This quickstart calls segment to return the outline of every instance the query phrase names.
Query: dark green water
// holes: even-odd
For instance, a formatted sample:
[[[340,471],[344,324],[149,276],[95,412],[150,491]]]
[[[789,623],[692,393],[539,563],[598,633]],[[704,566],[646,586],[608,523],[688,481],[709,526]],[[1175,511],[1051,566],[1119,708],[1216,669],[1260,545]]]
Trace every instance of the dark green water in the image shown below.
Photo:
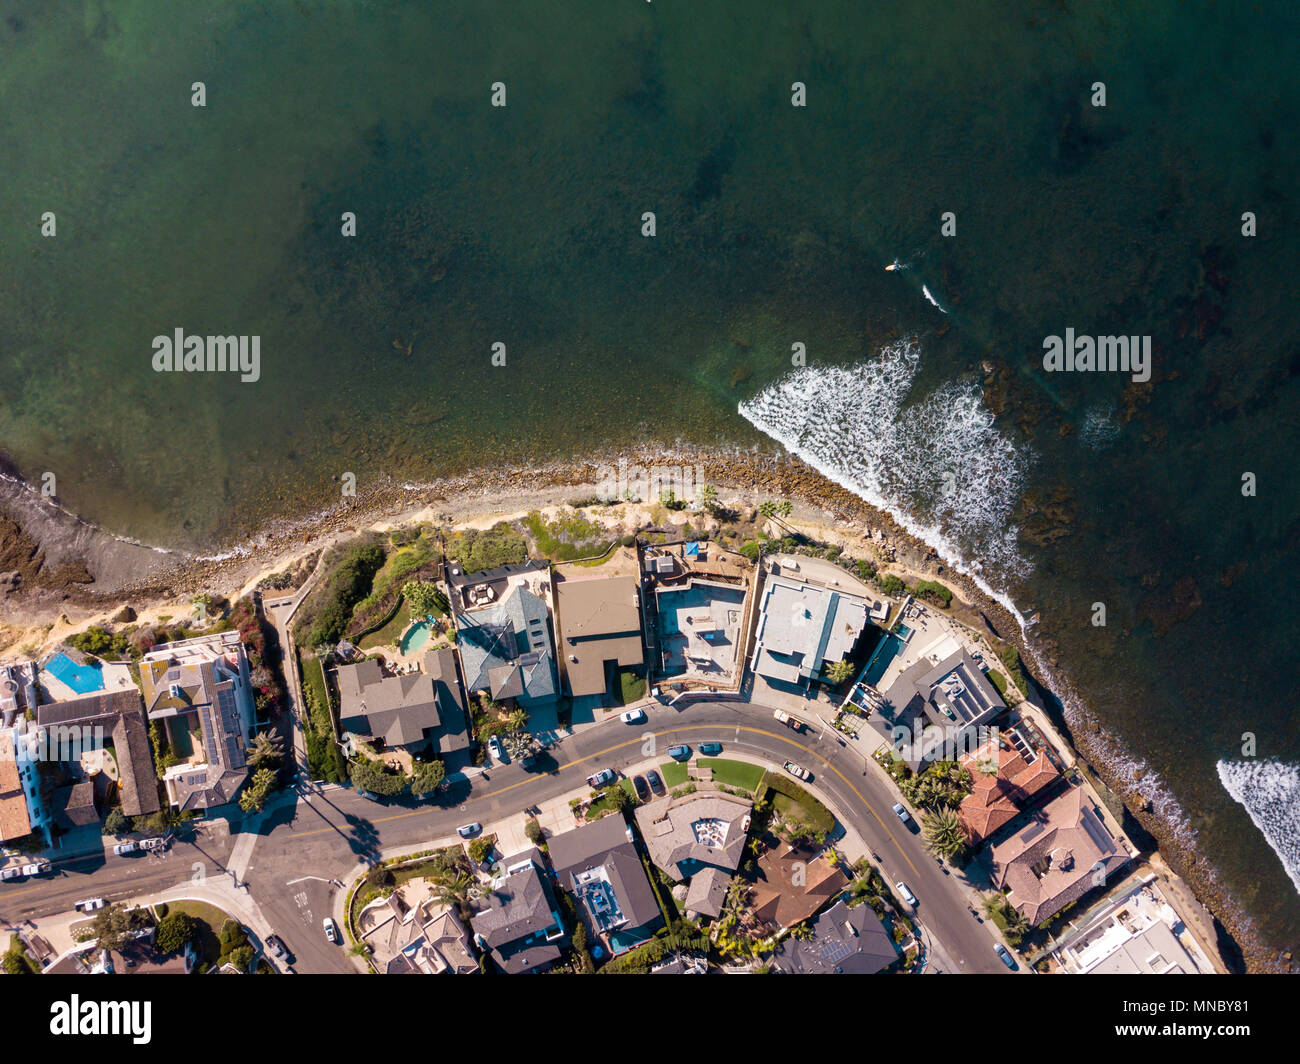
[[[496,461],[537,461],[645,439],[750,446],[765,439],[736,409],[787,372],[791,342],[805,342],[815,372],[872,361],[897,336],[914,336],[919,358],[893,392],[925,416],[896,440],[870,420],[880,390],[838,401],[792,412],[806,451],[830,470],[851,470],[882,436],[895,446],[893,499],[969,558],[991,557],[992,526],[1013,530],[1014,557],[989,561],[988,579],[1042,619],[1035,634],[1058,647],[1061,676],[1145,765],[1159,804],[1199,845],[1270,942],[1300,945],[1300,898],[1281,861],[1300,869],[1300,794],[1286,773],[1300,761],[1296,629],[1288,599],[1300,538],[1296,316],[1297,14],[1294,5],[985,3],[551,2],[185,4],[0,3],[0,447],[30,479],[51,470],[65,504],[112,530],[162,544],[213,546],[237,541],[272,515],[330,503],[340,471],[420,480]],[[1128,389],[1119,375],[1043,374],[1042,339],[1065,331],[1152,335],[1156,368],[1150,387]],[[175,330],[262,337],[261,381],[151,371],[152,337]],[[1221,784],[1215,764],[1236,759],[1245,731],[1278,763],[1250,803],[1273,845]],[[982,359],[1008,366],[995,424],[950,426],[943,412],[978,392]],[[944,510],[932,481],[951,468],[967,487],[963,510]],[[341,212],[357,212],[357,238],[339,236]],[[58,237],[41,238],[41,212],[57,212]],[[791,82],[808,84],[808,107],[790,107]],[[640,236],[641,212],[657,212],[658,237]],[[190,106],[191,82],[206,82],[207,108]],[[939,235],[941,212],[956,212],[957,237]],[[508,107],[488,105],[494,81],[506,82]],[[1258,213],[1258,237],[1240,235],[1245,210]],[[1092,82],[1106,82],[1107,107],[1090,106]],[[1108,604],[1107,627],[1088,624],[1095,601]],[[1241,497],[1244,470],[1258,475],[1257,497]],[[494,341],[507,344],[507,367],[489,365]]]

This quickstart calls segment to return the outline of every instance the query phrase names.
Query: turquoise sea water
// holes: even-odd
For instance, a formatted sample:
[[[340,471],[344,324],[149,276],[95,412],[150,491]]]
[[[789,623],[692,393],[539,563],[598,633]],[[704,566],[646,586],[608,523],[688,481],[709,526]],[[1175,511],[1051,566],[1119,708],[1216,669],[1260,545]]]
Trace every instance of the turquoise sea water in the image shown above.
[[[1300,546],[1298,340],[1290,290],[1297,266],[1297,11],[1293,4],[1124,3],[574,2],[0,3],[0,447],[30,479],[52,472],[64,503],[109,529],[161,544],[213,547],[241,539],[270,516],[333,502],[341,472],[419,480],[499,461],[534,461],[644,440],[789,448],[904,514],[1021,608],[1064,681],[1138,759],[1167,816],[1182,823],[1271,942],[1300,945],[1300,795],[1287,774],[1300,760],[1296,630],[1285,589]],[[1044,374],[1042,341],[1065,332],[1151,335],[1156,369],[1148,386],[1111,374]],[[153,372],[151,339],[173,332],[261,336],[261,381]],[[793,343],[806,344],[810,374],[788,377]],[[342,212],[356,212],[357,237],[340,237]],[[807,85],[807,108],[789,105],[793,82]],[[490,107],[492,83],[507,85],[507,107]],[[56,213],[58,237],[40,236],[44,211]],[[207,107],[190,106],[193,82],[205,82]],[[494,342],[506,344],[507,367],[490,366]],[[641,236],[643,212],[656,213],[657,236]],[[1241,236],[1244,211],[1256,213],[1257,236]],[[940,235],[943,212],[956,215],[956,236]],[[1106,84],[1106,108],[1090,104],[1096,81]],[[1257,494],[1241,495],[1242,473],[1255,473]],[[981,362],[1003,367],[986,391]],[[1248,732],[1260,757],[1240,755]]]

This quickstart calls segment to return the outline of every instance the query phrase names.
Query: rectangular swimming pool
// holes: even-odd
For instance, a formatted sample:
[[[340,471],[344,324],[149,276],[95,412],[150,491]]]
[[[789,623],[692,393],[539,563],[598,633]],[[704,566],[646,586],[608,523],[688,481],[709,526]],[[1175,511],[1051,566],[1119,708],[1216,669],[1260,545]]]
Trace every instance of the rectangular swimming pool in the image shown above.
[[[878,683],[891,662],[901,650],[904,645],[904,641],[892,633],[885,633],[873,654],[862,680],[869,685],[874,686]]]

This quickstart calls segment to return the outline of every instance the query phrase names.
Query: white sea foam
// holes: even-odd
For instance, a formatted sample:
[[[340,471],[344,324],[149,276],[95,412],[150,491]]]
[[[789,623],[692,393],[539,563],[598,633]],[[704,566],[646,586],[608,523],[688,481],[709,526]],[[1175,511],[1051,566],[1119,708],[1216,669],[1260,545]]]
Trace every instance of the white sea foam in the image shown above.
[[[885,348],[875,360],[850,367],[808,367],[796,370],[738,407],[742,416],[827,477],[888,513],[906,530],[936,547],[955,567],[978,581],[982,589],[1013,611],[1015,606],[984,578],[1026,575],[1030,567],[1015,545],[1017,532],[1008,519],[1020,491],[1028,458],[996,427],[974,382],[953,382],[918,400],[909,402],[920,359],[920,345],[910,337]]]
[[[1033,671],[1061,701],[1067,722],[1075,729],[1097,722],[1069,681],[1050,666],[1028,635],[1038,618],[1018,608],[1006,587],[1028,576],[1032,567],[1016,546],[1018,530],[1009,522],[1032,458],[999,431],[974,382],[948,382],[929,395],[909,402],[921,355],[918,342],[910,338],[884,348],[874,360],[851,367],[809,367],[794,371],[739,407],[741,415],[822,474],[891,516],[903,529],[935,548],[950,566],[965,575],[989,597],[1004,607],[1020,627]],[[1194,841],[1187,817],[1161,778],[1108,732],[1086,728],[1092,755],[1108,766],[1129,792],[1143,796],[1176,837],[1189,844]],[[956,485],[944,490],[944,473],[956,474]]]
[[[947,311],[939,303],[932,294],[927,286],[923,284],[922,289],[924,295],[929,302],[943,313],[947,315]]]
[[[1300,893],[1300,766],[1275,760],[1246,760],[1234,761],[1220,760],[1216,767],[1221,784],[1233,799],[1243,806],[1252,821],[1278,856],[1293,883]]]

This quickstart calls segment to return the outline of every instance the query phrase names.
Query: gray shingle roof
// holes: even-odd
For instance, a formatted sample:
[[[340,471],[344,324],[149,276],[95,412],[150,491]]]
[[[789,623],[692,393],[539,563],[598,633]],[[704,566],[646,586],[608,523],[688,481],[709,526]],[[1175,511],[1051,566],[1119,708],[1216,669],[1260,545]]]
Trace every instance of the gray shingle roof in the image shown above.
[[[677,867],[683,862],[692,861],[733,871],[739,865],[747,835],[742,822],[752,809],[752,803],[746,799],[717,793],[696,793],[680,798],[666,797],[636,808],[635,816],[652,861],[675,878],[683,878],[684,873]]]
[[[841,900],[812,922],[812,936],[807,939],[786,938],[773,957],[774,966],[781,972],[799,974],[875,974],[895,961],[899,954],[889,934],[870,906],[863,904],[851,909]]]
[[[94,803],[94,785],[92,780],[85,779],[71,786],[58,789],[54,792],[53,805],[56,812],[62,820],[73,827],[87,826],[98,822],[99,816]]]
[[[367,739],[381,740],[389,747],[413,745],[431,739],[440,754],[468,748],[469,743],[464,700],[456,670],[454,653],[449,647],[426,653],[421,660],[423,672],[393,676],[384,676],[378,662],[371,660],[339,667],[337,677],[341,700],[340,725],[342,729]]]
[[[157,784],[140,692],[134,688],[109,692],[101,692],[37,707],[37,726],[102,729],[102,739],[112,739],[117,763],[123,813],[129,816],[147,815],[160,809]]]
[[[709,867],[700,870],[691,878],[688,891],[682,907],[688,912],[692,912],[715,919],[720,915],[732,877],[732,873],[715,867]]]
[[[488,690],[494,698],[514,698],[526,706],[554,701],[557,694],[554,653],[548,622],[549,615],[545,602],[526,588],[515,586],[506,597],[487,608],[457,615],[458,647],[467,687],[470,692]]]
[[[535,865],[530,866],[509,876],[488,898],[486,907],[472,918],[471,923],[474,931],[492,952],[498,963],[510,974],[532,970],[554,962],[560,955],[559,944],[545,941],[545,933],[556,925],[555,906],[549,886]]]
[[[555,836],[548,840],[549,854],[559,882],[564,888],[571,889],[573,885],[572,877],[590,869],[603,868],[629,927],[638,928],[662,920],[662,915],[635,847],[627,838],[627,826],[621,815],[607,815],[595,822]]]

